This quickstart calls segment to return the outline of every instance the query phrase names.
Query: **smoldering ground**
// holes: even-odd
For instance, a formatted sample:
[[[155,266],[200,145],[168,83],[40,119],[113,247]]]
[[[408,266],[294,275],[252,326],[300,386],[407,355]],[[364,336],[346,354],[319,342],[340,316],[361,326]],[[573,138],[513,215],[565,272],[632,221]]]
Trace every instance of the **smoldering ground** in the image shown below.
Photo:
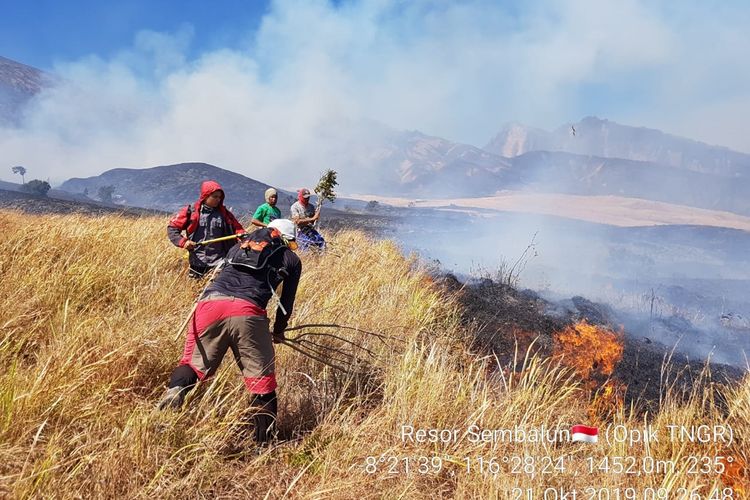
[[[695,360],[709,359],[745,367],[750,346],[750,261],[746,250],[750,244],[750,234],[739,230],[702,226],[614,227],[555,217],[496,212],[492,215],[476,216],[460,212],[412,210],[411,215],[401,219],[401,227],[392,233],[404,242],[405,248],[413,250],[466,281],[489,278],[532,290],[551,302],[547,312],[553,316],[576,309],[570,298],[581,296],[610,312],[607,319],[615,328],[623,328],[629,335],[685,353]]]

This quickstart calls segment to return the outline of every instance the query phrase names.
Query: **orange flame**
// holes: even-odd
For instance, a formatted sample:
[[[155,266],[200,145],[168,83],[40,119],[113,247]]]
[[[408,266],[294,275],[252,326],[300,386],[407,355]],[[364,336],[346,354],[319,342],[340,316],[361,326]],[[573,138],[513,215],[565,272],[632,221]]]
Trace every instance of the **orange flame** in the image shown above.
[[[560,358],[564,364],[574,369],[579,376],[586,381],[591,381],[592,377],[607,377],[611,375],[622,358],[624,350],[622,335],[605,328],[592,325],[584,320],[555,334],[554,339],[553,355]]]
[[[604,420],[622,407],[624,403],[624,397],[627,386],[617,380],[611,379],[606,381],[599,391],[595,393],[588,407],[588,414],[591,421]]]
[[[584,388],[589,390],[592,395],[588,410],[589,417],[593,421],[603,419],[623,406],[626,385],[610,377],[621,360],[624,350],[622,335],[606,328],[594,326],[584,320],[559,332],[554,335],[553,356],[558,357],[563,364],[571,368],[580,376],[584,383]]]
[[[728,450],[722,460],[725,469],[721,475],[722,482],[728,487],[732,488],[739,498],[746,498],[750,484],[750,470],[746,461],[741,455],[732,452]],[[733,458],[730,462],[728,458],[730,456]]]

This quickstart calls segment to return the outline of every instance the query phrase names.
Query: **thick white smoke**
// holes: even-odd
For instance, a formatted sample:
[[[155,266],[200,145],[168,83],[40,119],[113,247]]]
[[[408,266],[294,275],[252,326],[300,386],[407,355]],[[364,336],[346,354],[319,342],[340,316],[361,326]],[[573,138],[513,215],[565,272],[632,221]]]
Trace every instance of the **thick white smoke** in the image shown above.
[[[55,68],[61,84],[39,96],[27,111],[21,127],[0,130],[0,146],[7,164],[27,164],[32,176],[60,180],[73,176],[93,175],[114,167],[143,167],[187,161],[205,161],[275,184],[293,177],[312,183],[323,168],[338,167],[345,177],[358,175],[346,159],[360,155],[355,146],[373,142],[369,119],[399,129],[416,129],[463,143],[484,144],[505,121],[515,120],[550,128],[588,114],[657,127],[750,151],[743,118],[750,114],[750,69],[740,64],[750,48],[747,8],[680,4],[680,8],[636,0],[615,4],[586,0],[542,0],[517,7],[487,0],[448,2],[369,0],[342,2],[281,0],[274,2],[257,30],[229,47],[189,58],[193,30],[189,26],[173,34],[142,32],[116,56],[106,60],[93,55],[76,61],[59,61]]]

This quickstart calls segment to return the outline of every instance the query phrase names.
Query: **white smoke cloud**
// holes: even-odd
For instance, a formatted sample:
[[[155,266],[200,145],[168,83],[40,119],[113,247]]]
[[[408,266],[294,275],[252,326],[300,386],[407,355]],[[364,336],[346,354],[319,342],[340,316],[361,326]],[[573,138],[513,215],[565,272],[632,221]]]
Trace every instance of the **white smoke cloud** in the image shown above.
[[[279,0],[273,3],[257,31],[232,47],[188,57],[193,31],[189,25],[174,33],[140,32],[131,46],[108,60],[93,56],[76,61],[60,61],[54,69],[62,83],[39,96],[28,110],[23,127],[0,130],[0,146],[8,164],[26,164],[34,177],[58,179],[94,175],[114,167],[144,167],[188,161],[203,161],[284,186],[313,183],[322,169],[334,166],[347,175],[347,156],[360,154],[348,148],[365,141],[370,130],[362,120],[371,119],[399,129],[416,129],[457,141],[482,145],[507,121],[522,121],[548,129],[590,113],[672,131],[750,151],[743,121],[750,111],[750,69],[741,62],[750,48],[746,7],[710,10],[696,3],[674,13],[668,5],[637,0],[617,2],[542,0],[515,7],[487,0],[452,2],[361,0],[334,5],[326,1]],[[593,106],[584,91],[594,85],[601,89],[639,89],[639,101],[604,100]],[[716,87],[715,74],[724,82]]]

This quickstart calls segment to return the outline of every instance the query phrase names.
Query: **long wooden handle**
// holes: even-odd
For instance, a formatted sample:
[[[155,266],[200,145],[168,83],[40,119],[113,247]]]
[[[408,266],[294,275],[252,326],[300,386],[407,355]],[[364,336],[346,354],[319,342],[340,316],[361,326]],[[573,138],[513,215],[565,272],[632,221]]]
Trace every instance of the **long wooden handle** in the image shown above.
[[[197,308],[198,304],[203,297],[207,288],[214,280],[216,276],[223,266],[225,264],[221,263],[213,268],[211,275],[208,281],[195,301],[191,309],[189,314],[176,333],[175,340],[176,342],[178,340],[190,321],[193,317]]]
[[[214,243],[219,242],[225,241],[237,238],[241,235],[236,234],[234,235],[233,235],[207,240],[196,242],[196,245],[206,245]]]
[[[187,326],[189,322],[193,317],[197,307],[199,300],[196,300],[191,309],[190,313],[177,331],[175,337],[175,341],[179,340],[180,337],[184,331]]]

